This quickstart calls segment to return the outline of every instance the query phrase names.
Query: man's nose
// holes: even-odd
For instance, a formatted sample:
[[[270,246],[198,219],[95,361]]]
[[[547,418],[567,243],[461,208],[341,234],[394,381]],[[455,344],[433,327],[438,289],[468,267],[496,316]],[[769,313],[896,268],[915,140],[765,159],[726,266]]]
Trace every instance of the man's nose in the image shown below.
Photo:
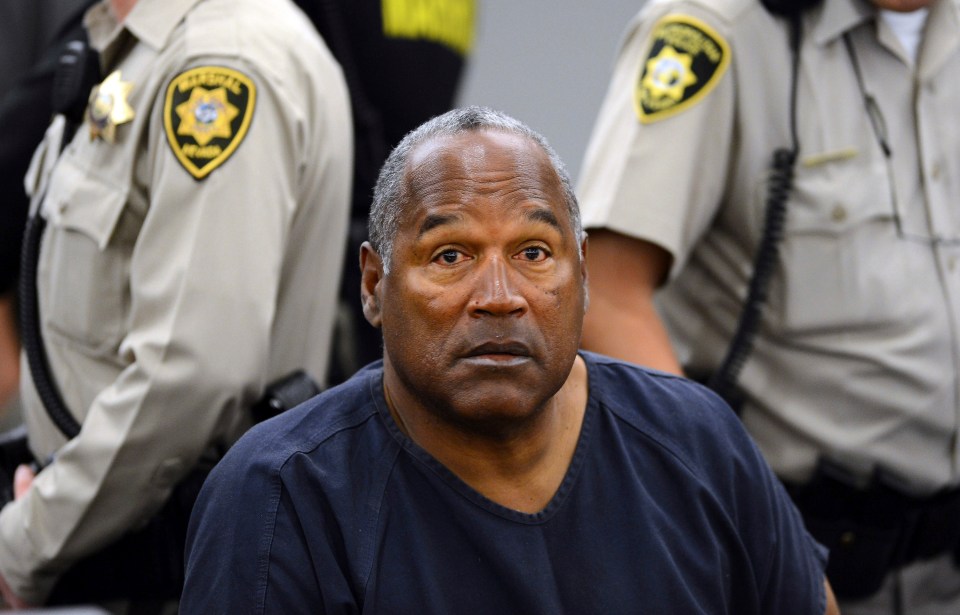
[[[523,315],[527,310],[527,303],[519,288],[517,281],[512,279],[512,273],[508,264],[503,258],[495,257],[482,264],[477,274],[473,296],[470,305],[471,314],[476,316],[487,315]]]

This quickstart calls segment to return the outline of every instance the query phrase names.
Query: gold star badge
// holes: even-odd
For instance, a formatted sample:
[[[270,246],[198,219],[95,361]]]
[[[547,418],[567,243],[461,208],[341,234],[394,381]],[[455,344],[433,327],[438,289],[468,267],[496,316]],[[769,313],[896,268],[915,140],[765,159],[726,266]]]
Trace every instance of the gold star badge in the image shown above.
[[[725,39],[708,25],[698,19],[685,15],[673,14],[667,16],[657,23],[652,32],[649,52],[641,67],[640,75],[635,85],[634,104],[637,115],[642,123],[648,123],[667,118],[694,105],[708,94],[719,82],[730,62],[730,49]]]
[[[217,66],[200,66],[180,73],[171,82],[167,89],[163,115],[167,140],[175,157],[195,179],[202,180],[227,160],[239,146],[246,134],[251,121],[256,100],[256,87],[249,77],[233,69]]]
[[[113,144],[116,139],[116,130],[118,126],[131,121],[135,115],[133,108],[129,105],[127,98],[133,87],[133,83],[122,81],[120,70],[113,72],[101,83],[92,90],[87,108],[86,119],[89,128],[91,141],[98,137]]]

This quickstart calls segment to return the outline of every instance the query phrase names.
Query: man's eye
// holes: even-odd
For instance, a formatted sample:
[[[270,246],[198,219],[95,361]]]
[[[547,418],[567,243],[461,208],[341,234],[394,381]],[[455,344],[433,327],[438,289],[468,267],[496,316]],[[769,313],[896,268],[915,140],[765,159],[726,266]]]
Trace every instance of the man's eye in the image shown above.
[[[524,260],[533,262],[545,260],[548,255],[547,251],[544,248],[535,246],[524,248],[518,256]]]
[[[434,259],[443,264],[456,264],[461,258],[462,254],[458,250],[450,249],[442,252]]]

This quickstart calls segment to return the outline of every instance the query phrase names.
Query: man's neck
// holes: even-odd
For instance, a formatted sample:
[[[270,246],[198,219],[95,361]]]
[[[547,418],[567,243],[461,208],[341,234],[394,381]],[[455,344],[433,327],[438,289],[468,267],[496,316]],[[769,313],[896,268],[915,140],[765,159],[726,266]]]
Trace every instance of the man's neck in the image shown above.
[[[563,481],[577,445],[586,407],[588,393],[587,370],[583,360],[578,356],[565,383],[529,423],[514,431],[498,435],[477,433],[450,423],[433,419],[421,413],[403,411],[410,400],[389,399],[393,418],[409,437],[472,488],[494,502],[511,509],[527,513],[539,512],[547,505]]]
[[[118,23],[122,23],[133,8],[138,0],[110,0],[110,3],[114,16]]]

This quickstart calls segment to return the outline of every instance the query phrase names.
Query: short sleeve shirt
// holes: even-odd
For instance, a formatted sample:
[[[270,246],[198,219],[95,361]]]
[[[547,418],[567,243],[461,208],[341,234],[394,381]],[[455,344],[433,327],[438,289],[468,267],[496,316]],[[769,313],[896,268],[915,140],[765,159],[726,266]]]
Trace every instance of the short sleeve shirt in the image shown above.
[[[799,150],[782,242],[756,343],[738,381],[745,394],[744,421],[779,475],[804,481],[821,455],[865,478],[878,466],[921,494],[960,482],[958,373],[960,352],[960,214],[960,130],[953,116],[960,103],[960,6],[953,0],[933,2],[916,65],[890,28],[865,1],[830,0],[803,14],[795,117]],[[660,245],[674,257],[669,282],[656,300],[686,371],[702,375],[716,369],[729,345],[742,309],[765,219],[774,151],[790,148],[792,60],[788,22],[767,12],[758,0],[666,0],[649,3],[631,25],[589,147],[579,188],[586,227],[603,227]],[[686,86],[671,91],[666,78],[655,84],[678,102],[669,113],[638,114],[638,94],[651,89],[652,70],[693,58]],[[723,54],[705,69],[696,69],[698,37],[714,40]],[[886,158],[880,136],[893,152]]]

